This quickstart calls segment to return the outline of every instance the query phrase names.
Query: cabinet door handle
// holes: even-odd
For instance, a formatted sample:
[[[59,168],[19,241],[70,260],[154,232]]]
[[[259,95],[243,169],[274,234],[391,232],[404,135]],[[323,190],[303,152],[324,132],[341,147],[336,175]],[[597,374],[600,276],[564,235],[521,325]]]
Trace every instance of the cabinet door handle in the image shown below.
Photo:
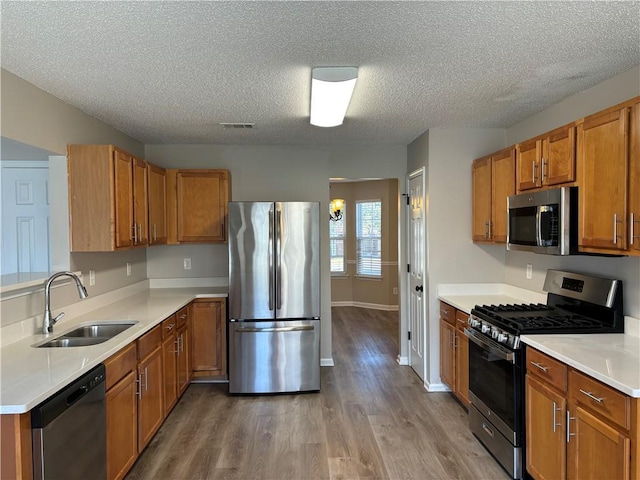
[[[544,182],[545,176],[545,166],[547,162],[546,162],[544,158],[542,158],[541,165],[541,181]]]
[[[536,184],[535,183],[537,182],[537,178],[536,173],[538,167],[536,162],[534,161],[532,161],[532,183]]]
[[[140,400],[142,397],[142,381],[141,379],[143,374],[141,373],[135,381],[136,383],[136,397],[137,395]]]
[[[636,238],[640,238],[640,235],[634,235],[635,223],[638,222],[640,223],[640,220],[635,220],[634,218],[634,214],[632,211],[630,214],[630,223],[629,232],[630,230],[629,239],[630,245],[631,247],[634,243],[634,239]]]
[[[557,423],[556,412],[561,411],[559,410],[561,409],[557,408],[557,405],[555,401],[553,403],[553,432],[555,433],[560,425],[561,424]]]
[[[586,396],[600,404],[602,404],[604,400],[604,397],[597,397],[590,392],[585,391],[581,389],[579,391]]]
[[[622,221],[619,221],[616,213],[614,213],[613,217],[613,244],[617,244],[618,236],[618,229],[617,225],[618,223],[622,223]]]
[[[541,370],[545,373],[549,372],[548,371],[548,367],[546,367],[540,364],[541,363],[535,363],[537,362],[530,361],[531,364]]]
[[[492,237],[492,223],[490,219],[488,222],[488,238],[491,239]]]
[[[142,230],[142,224],[138,224],[139,232],[138,239],[139,237],[141,244],[143,239]]]
[[[571,433],[570,428],[570,422],[571,420],[575,420],[575,417],[571,417],[569,412],[571,411],[567,410],[566,415],[566,443],[570,443],[570,438],[571,436],[575,436],[575,433]]]
[[[138,240],[137,233],[137,227],[135,223],[133,225],[133,241],[134,245],[137,244]]]
[[[145,367],[144,375],[145,377],[145,391],[148,391],[148,376],[147,367]]]

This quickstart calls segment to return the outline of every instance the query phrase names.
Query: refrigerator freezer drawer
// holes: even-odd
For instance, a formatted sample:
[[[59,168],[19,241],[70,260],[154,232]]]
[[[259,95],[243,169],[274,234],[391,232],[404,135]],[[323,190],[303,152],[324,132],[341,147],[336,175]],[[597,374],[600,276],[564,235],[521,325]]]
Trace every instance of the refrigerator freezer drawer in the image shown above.
[[[277,393],[310,391],[318,391],[320,387],[320,320],[292,320],[288,321],[234,322],[229,323],[229,393],[236,394]]]

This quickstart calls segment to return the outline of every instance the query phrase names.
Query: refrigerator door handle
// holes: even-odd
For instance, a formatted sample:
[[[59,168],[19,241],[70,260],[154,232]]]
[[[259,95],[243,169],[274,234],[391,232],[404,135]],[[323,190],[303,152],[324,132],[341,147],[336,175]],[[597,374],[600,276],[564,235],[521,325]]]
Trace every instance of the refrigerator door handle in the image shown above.
[[[235,329],[235,333],[245,333],[268,332],[290,332],[305,331],[314,330],[314,325],[302,325],[304,326],[282,327],[270,327],[266,328],[244,327],[239,327]]]
[[[274,290],[274,224],[274,212],[272,206],[269,211],[269,231],[268,252],[269,272],[268,270],[269,280],[269,309],[270,311],[274,310],[274,300],[273,296]]]
[[[276,204],[276,277],[276,309],[279,310],[282,308],[282,289],[281,266],[281,249],[282,229],[283,225],[281,220],[282,216],[282,209]]]

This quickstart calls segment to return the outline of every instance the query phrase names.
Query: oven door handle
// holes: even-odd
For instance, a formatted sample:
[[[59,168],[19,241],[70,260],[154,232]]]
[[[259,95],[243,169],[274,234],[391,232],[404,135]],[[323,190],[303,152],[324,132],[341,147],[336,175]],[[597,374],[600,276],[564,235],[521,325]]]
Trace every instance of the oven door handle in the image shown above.
[[[503,347],[497,343],[489,339],[483,337],[479,337],[474,331],[468,328],[464,328],[464,333],[470,340],[485,350],[503,360],[505,360],[515,364],[515,357],[513,352]]]

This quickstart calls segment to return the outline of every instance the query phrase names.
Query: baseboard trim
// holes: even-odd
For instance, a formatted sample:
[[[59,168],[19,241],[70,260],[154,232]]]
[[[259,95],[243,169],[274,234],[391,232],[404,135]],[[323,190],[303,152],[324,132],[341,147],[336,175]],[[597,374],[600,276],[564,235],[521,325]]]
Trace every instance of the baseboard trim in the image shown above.
[[[332,307],[340,307],[347,306],[370,309],[386,311],[398,311],[400,306],[396,305],[390,305],[367,303],[363,302],[343,301],[332,301],[331,304]]]
[[[329,357],[331,358],[321,358],[320,363],[321,367],[333,367],[335,366],[333,358]]]
[[[409,365],[409,361],[408,357],[398,355],[397,358],[397,363],[400,365],[407,366]]]
[[[425,390],[431,393],[434,392],[451,392],[450,388],[444,384],[442,383],[434,383],[432,384],[426,381],[425,380],[424,386]]]

